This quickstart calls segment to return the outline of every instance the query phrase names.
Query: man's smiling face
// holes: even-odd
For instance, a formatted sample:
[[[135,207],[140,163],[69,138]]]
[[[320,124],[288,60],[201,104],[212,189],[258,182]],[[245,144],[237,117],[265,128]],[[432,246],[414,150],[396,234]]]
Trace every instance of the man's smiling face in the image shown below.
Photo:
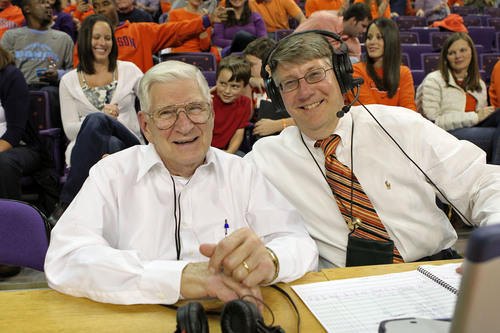
[[[177,122],[170,128],[162,130],[157,128],[151,117],[147,117],[144,113],[140,113],[140,118],[141,128],[149,142],[153,142],[159,155],[167,168],[172,174],[187,177],[191,175],[197,167],[204,163],[205,157],[211,143],[214,124],[214,115],[212,110],[210,110],[211,114],[209,119],[204,124],[198,124],[191,121],[183,111],[179,112]],[[196,101],[205,101],[211,104],[211,101],[206,100],[195,80],[186,79],[170,83],[154,83],[151,87],[149,93],[151,100],[151,106],[149,111],[151,115],[154,111],[166,106],[184,104]]]

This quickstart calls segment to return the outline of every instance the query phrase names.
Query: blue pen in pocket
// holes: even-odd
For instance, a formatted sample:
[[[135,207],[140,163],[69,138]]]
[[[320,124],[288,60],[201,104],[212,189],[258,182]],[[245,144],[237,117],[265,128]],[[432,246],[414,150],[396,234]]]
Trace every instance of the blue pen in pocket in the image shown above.
[[[229,224],[227,223],[227,219],[225,219],[224,227],[225,231],[225,237],[227,236],[228,228],[229,228]]]

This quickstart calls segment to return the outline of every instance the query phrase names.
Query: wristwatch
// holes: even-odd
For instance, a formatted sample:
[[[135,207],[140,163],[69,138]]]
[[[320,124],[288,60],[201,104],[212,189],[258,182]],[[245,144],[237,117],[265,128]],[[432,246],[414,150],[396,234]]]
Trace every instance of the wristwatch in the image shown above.
[[[270,284],[275,281],[279,274],[280,268],[279,260],[275,254],[270,248],[266,247],[266,249],[268,252],[275,267],[275,273],[269,283]]]

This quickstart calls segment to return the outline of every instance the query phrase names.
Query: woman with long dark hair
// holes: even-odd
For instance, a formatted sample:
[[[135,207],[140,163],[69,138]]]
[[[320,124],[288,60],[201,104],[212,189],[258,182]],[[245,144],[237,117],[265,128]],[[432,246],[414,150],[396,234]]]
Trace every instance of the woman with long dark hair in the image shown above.
[[[101,15],[91,15],[83,21],[78,37],[77,49],[79,60],[77,68],[62,77],[60,85],[61,114],[64,131],[70,142],[66,151],[66,163],[71,168],[61,193],[60,202],[49,218],[51,223],[55,223],[79,191],[88,175],[89,169],[106,154],[110,154],[144,142],[140,129],[135,107],[135,103],[140,80],[144,74],[134,63],[117,60],[118,48],[111,22],[105,17]]]
[[[407,66],[401,65],[401,45],[399,31],[395,22],[390,19],[384,18],[377,18],[368,25],[365,42],[366,48],[366,53],[362,61],[353,65],[354,77],[362,77],[364,80],[364,84],[360,86],[359,101],[364,104],[380,104],[405,107],[416,111],[416,106],[414,97],[415,93],[413,78],[410,70]],[[346,98],[349,102],[354,100],[354,95],[351,93],[347,93]]]
[[[418,111],[434,123],[459,139],[471,141],[487,152],[488,163],[500,165],[500,119],[499,112],[492,113],[495,109],[487,104],[487,92],[485,84],[480,75],[478,63],[478,56],[472,39],[465,33],[454,33],[445,40],[440,57],[438,70],[428,74],[417,90],[417,101]]]

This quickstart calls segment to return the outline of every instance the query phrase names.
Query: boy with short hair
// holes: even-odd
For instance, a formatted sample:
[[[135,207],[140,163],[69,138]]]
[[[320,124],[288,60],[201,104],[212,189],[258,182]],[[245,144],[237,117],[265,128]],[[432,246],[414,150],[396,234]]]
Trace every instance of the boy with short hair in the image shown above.
[[[249,82],[251,74],[250,64],[244,57],[231,55],[222,59],[217,68],[216,75],[217,79],[216,84],[215,94],[212,95],[215,118],[212,142],[212,146],[224,150],[229,153],[236,153],[243,140],[245,127],[249,124],[251,102],[249,97],[242,95]]]

